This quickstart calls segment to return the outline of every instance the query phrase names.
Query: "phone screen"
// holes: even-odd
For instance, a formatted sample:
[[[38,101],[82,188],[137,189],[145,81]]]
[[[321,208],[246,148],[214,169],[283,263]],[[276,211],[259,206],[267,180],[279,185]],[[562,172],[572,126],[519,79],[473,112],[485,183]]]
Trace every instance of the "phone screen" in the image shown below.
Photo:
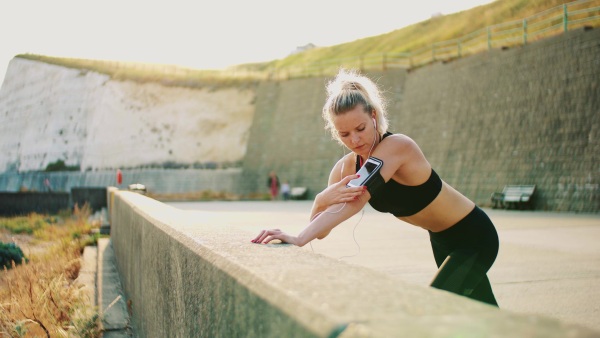
[[[378,166],[377,164],[373,162],[368,160],[360,169],[357,173],[360,177],[356,179],[352,180],[348,183],[348,186],[361,186],[377,168]]]

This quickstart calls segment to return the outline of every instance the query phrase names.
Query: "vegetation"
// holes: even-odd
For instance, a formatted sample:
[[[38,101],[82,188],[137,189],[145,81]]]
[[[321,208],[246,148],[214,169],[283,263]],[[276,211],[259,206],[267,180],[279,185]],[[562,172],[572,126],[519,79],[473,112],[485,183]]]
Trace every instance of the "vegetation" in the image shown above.
[[[22,263],[26,259],[20,247],[14,243],[4,243],[0,241],[0,269],[10,269],[13,265],[17,265]]]
[[[48,164],[45,170],[47,172],[69,171],[77,171],[81,170],[79,165],[70,166],[66,165],[64,161],[60,159]]]
[[[0,218],[0,232],[32,237],[32,247],[43,247],[45,250],[36,250],[29,255],[29,260],[20,265],[13,264],[11,270],[6,269],[0,273],[0,336],[17,337],[99,337],[98,321],[99,317],[96,309],[91,308],[80,283],[76,281],[80,268],[80,257],[84,247],[96,243],[98,237],[91,231],[94,226],[88,222],[91,211],[88,205],[81,208],[75,207],[73,213],[64,212],[57,216],[49,216],[34,214],[23,217]]]
[[[319,48],[285,58],[274,62],[279,67],[301,63],[306,63],[336,58],[345,58],[378,53],[389,53],[387,54],[414,52],[430,46],[435,43],[456,39],[485,28],[489,26],[526,18],[571,1],[561,0],[497,0],[486,5],[480,6],[464,11],[452,14],[433,17],[429,19],[382,35],[370,37],[330,47]]]
[[[441,42],[459,39],[477,32],[485,37],[485,29],[511,22],[515,23],[515,28],[509,27],[504,29],[510,31],[523,29],[522,19],[529,18],[534,24],[537,19],[546,16],[558,17],[560,22],[562,4],[573,4],[572,12],[583,8],[596,8],[596,10],[572,15],[571,20],[576,20],[583,16],[600,16],[600,0],[575,1],[559,0],[498,0],[469,10],[447,15],[436,16],[424,21],[384,34],[333,46],[315,48],[280,59],[262,63],[252,63],[233,66],[224,71],[192,69],[170,65],[163,65],[63,58],[26,54],[19,57],[80,69],[83,77],[89,70],[109,75],[116,80],[153,81],[168,85],[200,88],[205,87],[211,88],[234,85],[239,86],[255,85],[257,79],[289,75],[295,69],[302,69],[301,74],[314,74],[306,70],[309,65],[318,65],[317,75],[328,65],[336,69],[345,60],[355,60],[351,66],[364,66],[362,62],[371,57],[381,67],[382,61],[391,56],[417,52],[426,48],[429,55],[433,46]],[[561,29],[554,29],[547,34],[539,35],[538,38],[559,33]],[[513,38],[522,43],[522,33],[517,32]],[[600,19],[585,24],[599,26]],[[503,41],[496,48],[505,48],[507,44]],[[549,20],[547,25],[556,25],[555,20]],[[575,24],[571,28],[579,28]]]
[[[47,217],[43,215],[33,213],[27,216],[23,216],[10,218],[0,218],[0,229],[5,229],[12,233],[17,234],[27,234],[31,235],[35,232],[38,232],[38,230],[49,225],[54,224],[58,222],[58,217]]]

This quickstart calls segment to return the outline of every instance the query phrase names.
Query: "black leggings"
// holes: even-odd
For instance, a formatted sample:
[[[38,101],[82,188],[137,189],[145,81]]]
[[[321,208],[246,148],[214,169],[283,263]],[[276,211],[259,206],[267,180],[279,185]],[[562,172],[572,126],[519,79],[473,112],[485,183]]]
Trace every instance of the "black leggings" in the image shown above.
[[[466,217],[451,227],[440,232],[429,232],[434,258],[439,269],[431,284],[432,287],[448,291],[493,305],[498,306],[486,273],[495,261],[498,252],[499,244],[498,236],[495,227],[483,210],[476,206]]]

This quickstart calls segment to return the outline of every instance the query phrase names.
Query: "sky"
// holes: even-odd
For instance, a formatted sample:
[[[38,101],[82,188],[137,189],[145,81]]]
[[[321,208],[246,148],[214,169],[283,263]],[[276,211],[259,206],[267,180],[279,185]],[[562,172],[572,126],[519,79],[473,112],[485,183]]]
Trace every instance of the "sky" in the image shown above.
[[[284,58],[299,46],[312,43],[318,46],[330,46],[386,33],[428,19],[434,14],[450,14],[494,1],[492,0],[314,0],[289,1],[283,0],[162,0],[106,0],[102,1],[84,0],[1,0],[0,5],[0,80],[4,79],[6,68],[15,55],[27,53],[63,57],[140,62],[175,65],[204,69],[219,69],[238,64],[268,61]]]

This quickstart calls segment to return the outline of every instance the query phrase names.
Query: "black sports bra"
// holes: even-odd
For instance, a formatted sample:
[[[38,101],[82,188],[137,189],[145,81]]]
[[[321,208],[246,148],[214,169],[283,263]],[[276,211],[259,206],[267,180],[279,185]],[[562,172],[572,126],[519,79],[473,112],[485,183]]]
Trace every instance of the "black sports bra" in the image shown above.
[[[442,181],[436,172],[432,169],[431,174],[427,181],[417,186],[411,186],[403,185],[391,179],[386,183],[372,195],[369,204],[378,211],[383,212],[388,212],[397,217],[410,216],[415,214],[427,207],[437,196],[442,188]],[[356,164],[356,171],[360,170],[360,157],[357,155]],[[382,139],[393,134],[388,132],[383,135]]]

